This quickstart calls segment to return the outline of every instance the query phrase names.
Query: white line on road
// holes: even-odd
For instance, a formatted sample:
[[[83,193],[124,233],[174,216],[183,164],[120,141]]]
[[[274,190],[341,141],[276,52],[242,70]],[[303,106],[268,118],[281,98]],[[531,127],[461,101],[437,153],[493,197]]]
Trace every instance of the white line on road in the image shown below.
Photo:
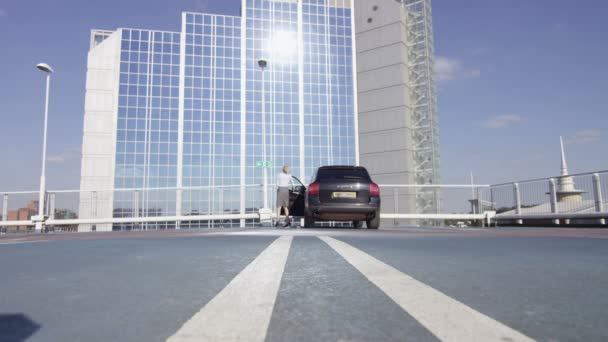
[[[352,246],[341,241],[326,236],[318,237],[325,242],[348,262],[385,293],[404,310],[412,316],[438,338],[443,341],[533,341],[532,339],[513,329],[487,316],[417,280],[407,275]]]
[[[0,241],[0,245],[6,245],[25,244],[32,243],[51,242],[48,240],[33,240],[29,241],[25,240],[8,240],[6,241]]]
[[[240,273],[217,295],[189,320],[171,337],[167,341],[172,342],[195,341],[264,341],[270,321],[292,240],[292,236],[284,236],[278,238],[268,247]]]

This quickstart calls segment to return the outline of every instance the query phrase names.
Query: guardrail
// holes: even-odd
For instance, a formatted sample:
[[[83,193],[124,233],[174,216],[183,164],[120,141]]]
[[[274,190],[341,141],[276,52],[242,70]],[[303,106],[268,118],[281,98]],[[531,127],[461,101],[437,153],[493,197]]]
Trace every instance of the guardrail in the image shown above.
[[[436,185],[380,184],[382,204],[382,226],[423,225],[452,225],[459,226],[475,224],[524,224],[545,225],[582,224],[605,225],[608,218],[608,171],[596,172],[492,185]],[[47,192],[44,225],[63,230],[82,230],[83,225],[88,225],[91,231],[97,225],[101,230],[124,229],[171,229],[201,227],[250,227],[269,222],[271,217],[270,211],[261,211],[263,200],[262,184],[245,185],[189,187],[139,188],[82,191],[78,190],[51,190]],[[2,216],[0,230],[33,231],[38,213],[38,191],[1,192]],[[276,193],[273,185],[269,185],[269,206],[272,211]],[[425,200],[431,199],[430,203],[419,203],[416,194],[420,191],[426,191]]]
[[[261,211],[263,200],[262,185],[253,184],[242,186],[189,187],[137,188],[106,190],[51,190],[47,191],[44,224],[55,229],[74,231],[128,229],[172,229],[200,227],[251,227],[270,222],[271,211]],[[381,184],[382,226],[419,225],[470,225],[472,221],[488,223],[488,185],[421,185]],[[36,224],[38,192],[34,191],[2,192],[2,218],[0,226],[13,231],[32,231]],[[425,203],[431,210],[421,207],[417,200],[416,193],[421,190],[431,192],[433,203]],[[276,193],[273,185],[269,185],[269,208],[273,211]],[[241,193],[245,193],[244,212],[242,210]]]
[[[87,230],[83,225],[89,225],[89,230],[112,230],[114,225],[128,229],[144,229],[148,226],[159,228],[180,228],[176,223],[184,223],[182,227],[201,227],[200,221],[215,222],[222,225],[239,226],[242,220],[252,220],[257,214],[256,203],[262,199],[261,184],[241,185],[185,187],[133,188],[106,190],[48,190],[45,199],[45,217],[44,224],[63,230]],[[0,192],[2,215],[0,225],[4,230],[17,231],[30,231],[36,224],[38,213],[38,192],[34,191]],[[247,202],[241,203],[242,192],[246,192]],[[246,206],[245,213],[241,212],[242,203]],[[143,227],[132,224],[148,224]],[[91,225],[106,225],[101,227],[95,227]]]
[[[581,225],[605,225],[608,218],[608,202],[606,196],[608,192],[608,171],[579,174],[493,185],[490,188],[490,197],[497,214],[493,219],[494,223],[549,225],[576,224]]]
[[[489,224],[488,220],[492,214],[488,205],[489,191],[489,185],[436,185],[430,184],[426,185],[380,184],[382,199],[382,217],[385,226],[390,223],[385,220],[392,220],[392,226],[407,225],[425,225],[429,226],[448,225]],[[432,202],[425,202],[423,207],[417,202],[416,193],[422,190],[430,194],[430,196],[424,196]]]

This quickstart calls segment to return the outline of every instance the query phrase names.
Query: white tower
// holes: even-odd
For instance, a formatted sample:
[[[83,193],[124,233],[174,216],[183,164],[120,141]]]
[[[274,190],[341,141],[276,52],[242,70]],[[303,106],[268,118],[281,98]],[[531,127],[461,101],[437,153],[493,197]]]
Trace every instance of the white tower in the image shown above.
[[[569,176],[565,154],[564,146],[562,137],[560,135],[561,157],[561,174],[558,180],[558,188],[556,192],[558,202],[577,202],[582,200],[582,194],[585,192],[580,190],[575,189],[574,179],[570,176]]]

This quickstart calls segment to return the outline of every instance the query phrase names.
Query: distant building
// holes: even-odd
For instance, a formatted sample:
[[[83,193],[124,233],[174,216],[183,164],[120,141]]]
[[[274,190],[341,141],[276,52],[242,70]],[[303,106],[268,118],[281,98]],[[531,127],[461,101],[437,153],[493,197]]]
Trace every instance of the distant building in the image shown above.
[[[30,221],[33,216],[37,215],[38,211],[38,200],[33,200],[28,203],[26,207],[17,209],[12,211],[8,211],[7,216],[7,221]],[[78,217],[77,213],[69,209],[54,209],[49,218],[54,220],[73,219],[77,219]],[[5,229],[8,231],[12,231],[27,230],[31,229],[31,226],[9,226]],[[69,226],[60,226],[60,229],[66,231],[73,231],[77,229],[77,225],[71,225]]]
[[[55,209],[53,214],[52,212],[52,214],[51,219],[60,220],[78,219],[78,214],[73,211],[69,209]],[[62,226],[57,226],[53,228],[54,230],[69,231],[77,231],[78,225],[60,225]]]
[[[77,219],[78,217],[77,213],[69,209],[55,209],[54,215],[53,219],[61,220],[66,219]]]
[[[33,200],[28,203],[26,207],[17,209],[12,211],[8,211],[7,216],[7,221],[26,221],[30,220],[32,216],[37,215],[38,211],[38,200]],[[6,231],[12,231],[27,230],[31,227],[25,226],[8,226]]]

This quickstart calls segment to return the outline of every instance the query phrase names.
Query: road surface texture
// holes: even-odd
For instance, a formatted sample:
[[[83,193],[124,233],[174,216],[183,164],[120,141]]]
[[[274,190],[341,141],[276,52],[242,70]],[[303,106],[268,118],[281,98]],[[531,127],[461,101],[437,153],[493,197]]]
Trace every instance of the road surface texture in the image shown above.
[[[407,341],[607,341],[608,334],[608,230],[590,229],[515,228],[477,229],[403,228],[373,231],[362,229],[305,229],[201,230],[29,235],[6,235],[0,238],[0,341]]]

